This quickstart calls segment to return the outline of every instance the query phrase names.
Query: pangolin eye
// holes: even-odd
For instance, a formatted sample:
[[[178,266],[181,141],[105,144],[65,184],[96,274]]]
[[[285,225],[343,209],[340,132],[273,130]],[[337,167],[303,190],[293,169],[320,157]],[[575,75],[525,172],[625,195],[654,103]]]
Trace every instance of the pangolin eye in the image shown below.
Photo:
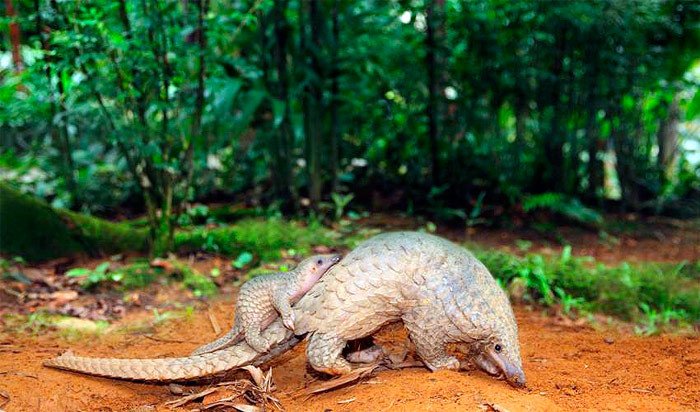
[[[503,347],[499,344],[496,344],[494,348],[496,352],[501,352],[502,348]]]
[[[321,265],[323,263],[322,259],[318,259],[317,262],[318,265]]]

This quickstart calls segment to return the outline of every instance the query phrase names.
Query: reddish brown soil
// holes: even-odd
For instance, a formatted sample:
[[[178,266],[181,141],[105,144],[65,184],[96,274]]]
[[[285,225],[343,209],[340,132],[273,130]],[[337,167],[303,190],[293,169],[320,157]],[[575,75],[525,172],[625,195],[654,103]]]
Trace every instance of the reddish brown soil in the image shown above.
[[[478,410],[490,403],[509,411],[528,410],[700,410],[700,341],[699,337],[663,336],[642,338],[610,328],[596,331],[590,327],[561,322],[521,306],[516,312],[521,331],[524,366],[528,381],[527,390],[517,390],[480,372],[447,372],[431,373],[423,368],[381,372],[368,380],[327,393],[308,397],[302,394],[305,387],[318,383],[318,377],[306,370],[303,347],[298,347],[272,364],[278,396],[287,410],[321,411],[366,410]],[[67,411],[90,410],[112,411],[133,410],[141,406],[151,406],[159,410],[168,410],[162,403],[175,398],[166,386],[128,382],[91,377],[43,368],[41,362],[71,347],[79,354],[98,356],[141,357],[176,356],[186,354],[199,344],[215,337],[211,325],[203,310],[191,319],[174,320],[156,328],[153,335],[130,333],[113,333],[71,344],[59,339],[54,332],[35,337],[6,336],[0,340],[0,390],[9,396],[10,401],[4,408],[9,411]],[[232,302],[217,303],[212,312],[225,326]],[[120,324],[130,324],[147,314],[126,316]],[[201,387],[193,386],[186,388],[197,392]],[[391,340],[385,333],[380,340]]]

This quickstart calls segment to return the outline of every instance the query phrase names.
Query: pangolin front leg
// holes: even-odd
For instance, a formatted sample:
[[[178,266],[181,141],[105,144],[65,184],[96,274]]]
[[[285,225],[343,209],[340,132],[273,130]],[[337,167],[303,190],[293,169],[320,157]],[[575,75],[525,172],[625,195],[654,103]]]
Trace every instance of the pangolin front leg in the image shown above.
[[[428,307],[417,307],[403,316],[404,323],[409,332],[409,337],[415,345],[417,354],[431,371],[439,370],[443,369],[456,370],[460,369],[460,362],[456,357],[448,354],[446,350],[447,344],[447,335],[440,325],[440,319],[435,319],[435,310]]]
[[[290,301],[291,301],[292,294],[288,288],[283,288],[279,287],[273,294],[272,299],[272,303],[282,319],[284,326],[293,331],[294,331],[294,326],[295,318]]]

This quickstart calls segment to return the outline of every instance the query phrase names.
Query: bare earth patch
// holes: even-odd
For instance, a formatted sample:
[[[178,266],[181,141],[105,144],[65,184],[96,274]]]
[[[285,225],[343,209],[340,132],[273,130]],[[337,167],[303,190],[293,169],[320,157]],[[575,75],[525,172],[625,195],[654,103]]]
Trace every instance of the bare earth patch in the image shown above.
[[[528,380],[528,388],[520,391],[477,371],[432,373],[423,368],[381,372],[372,377],[330,392],[308,396],[305,389],[319,383],[319,377],[307,369],[303,344],[273,362],[273,376],[277,389],[274,394],[286,409],[291,411],[396,410],[552,410],[590,409],[603,410],[700,410],[700,341],[697,337],[663,336],[643,338],[612,328],[599,331],[579,324],[562,323],[520,306],[516,311],[521,333],[524,365]],[[180,397],[172,394],[167,385],[156,385],[96,378],[44,368],[40,362],[71,348],[80,354],[96,356],[135,357],[161,357],[187,354],[199,344],[213,338],[214,332],[206,311],[200,311],[192,318],[171,321],[157,327],[154,335],[149,337],[140,332],[114,333],[73,344],[61,340],[52,332],[34,337],[3,336],[0,340],[0,393],[10,397],[4,409],[10,411],[45,410],[130,410],[145,406],[147,410],[169,410],[165,403]],[[216,303],[212,311],[224,328],[229,326],[232,301]],[[184,385],[184,390],[195,393],[231,377],[248,377],[246,371],[239,372],[202,385]],[[379,335],[378,341],[402,341],[403,334],[390,330]],[[145,312],[124,318],[120,323],[127,324],[149,315]],[[187,411],[196,406],[188,403]]]

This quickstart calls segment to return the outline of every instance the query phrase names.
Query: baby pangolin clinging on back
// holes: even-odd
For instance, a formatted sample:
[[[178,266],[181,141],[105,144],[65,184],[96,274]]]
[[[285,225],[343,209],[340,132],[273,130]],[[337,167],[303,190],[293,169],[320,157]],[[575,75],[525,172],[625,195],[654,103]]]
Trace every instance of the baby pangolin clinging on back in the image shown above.
[[[295,268],[288,272],[282,272],[257,277],[247,282],[241,287],[237,301],[233,326],[228,333],[215,341],[197,348],[192,354],[196,355],[211,352],[228,347],[244,339],[254,349],[259,352],[266,352],[271,344],[261,335],[261,331],[271,324],[279,314],[287,328],[294,331],[294,324],[295,320],[291,305],[297,302],[321,277],[327,271],[340,260],[341,256],[333,254],[311,256],[304,260]]]

